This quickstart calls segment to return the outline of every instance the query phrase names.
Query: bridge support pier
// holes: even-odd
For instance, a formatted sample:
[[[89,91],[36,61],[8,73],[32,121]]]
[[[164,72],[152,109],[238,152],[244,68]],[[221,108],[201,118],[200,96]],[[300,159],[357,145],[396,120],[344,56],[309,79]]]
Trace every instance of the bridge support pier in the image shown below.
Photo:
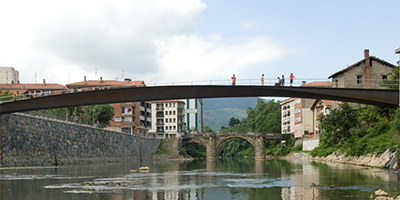
[[[217,150],[216,143],[216,133],[207,133],[206,136],[206,152],[207,160],[210,159],[215,159],[216,157]]]
[[[254,148],[255,158],[257,160],[265,160],[266,156],[265,151],[265,145],[264,138],[261,134],[257,134],[255,137],[255,144]]]

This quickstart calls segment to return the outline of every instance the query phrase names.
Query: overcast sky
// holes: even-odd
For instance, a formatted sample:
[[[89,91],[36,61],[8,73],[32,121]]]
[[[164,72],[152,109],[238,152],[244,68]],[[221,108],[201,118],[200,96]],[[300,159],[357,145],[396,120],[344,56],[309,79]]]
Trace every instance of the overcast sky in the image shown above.
[[[57,83],[64,84],[82,81],[84,76],[91,80],[102,78],[109,80],[128,78],[135,80],[144,80],[147,84],[169,82],[230,79],[233,73],[240,79],[258,79],[264,73],[267,79],[294,73],[297,78],[320,78],[325,79],[332,74],[362,59],[364,49],[370,49],[370,54],[394,64],[400,59],[393,51],[400,46],[400,1],[396,0],[373,1],[369,0],[337,0],[333,1],[309,0],[289,0],[285,1],[267,0],[144,0],[119,1],[111,0],[95,0],[91,1],[79,0],[58,1],[50,0],[0,0],[0,66],[13,67],[20,72],[20,82],[25,83],[41,82],[45,78],[47,83]]]

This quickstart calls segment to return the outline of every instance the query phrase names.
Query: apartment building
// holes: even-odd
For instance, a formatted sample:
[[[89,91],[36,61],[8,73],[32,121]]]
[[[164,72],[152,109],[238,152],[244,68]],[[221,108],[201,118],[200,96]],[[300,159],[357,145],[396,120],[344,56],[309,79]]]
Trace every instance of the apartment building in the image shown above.
[[[187,99],[183,101],[186,101],[186,111],[185,109],[186,114],[185,119],[186,125],[187,127],[186,128],[187,130],[191,129],[192,131],[195,127],[199,132],[203,133],[203,104],[202,99],[196,99]]]
[[[152,122],[153,125],[150,130],[149,134],[154,137],[170,138],[173,137],[181,137],[186,130],[185,121],[185,102],[181,100],[162,100],[160,101],[152,101],[151,103],[152,117],[153,115]]]
[[[280,103],[281,107],[281,118],[282,116],[281,123],[282,123],[281,126],[282,134],[290,134],[294,135],[294,128],[295,114],[294,116],[295,110],[295,98],[290,98],[285,100]]]
[[[321,133],[320,127],[320,123],[319,118],[320,120],[321,116],[329,114],[332,108],[332,101],[330,100],[322,100],[318,99],[314,101],[311,107],[312,116],[312,120],[313,124],[312,132],[310,132],[310,135],[313,136],[313,135]]]
[[[19,82],[19,72],[12,67],[0,67],[0,84],[11,84],[12,82],[15,83]]]
[[[114,117],[110,122],[110,126],[120,128],[120,131],[131,134],[141,135],[144,136],[148,136],[149,129],[151,128],[151,103],[143,101],[141,102],[136,102],[114,103],[110,104],[114,109]],[[67,86],[70,90],[75,92],[96,90],[101,89],[115,88],[122,87],[145,87],[144,81],[133,81],[130,79],[125,79],[124,81],[110,80],[103,80],[101,76],[99,80],[86,80],[86,77],[84,77],[84,81],[75,83],[67,84]]]
[[[296,138],[300,138],[304,135],[309,135],[313,130],[313,126],[314,122],[313,120],[311,107],[316,99],[298,98],[289,98],[282,102],[281,101],[282,119],[282,134],[286,134],[288,133],[292,134]],[[307,83],[304,81],[300,87],[331,87],[331,82],[326,82],[322,81]]]

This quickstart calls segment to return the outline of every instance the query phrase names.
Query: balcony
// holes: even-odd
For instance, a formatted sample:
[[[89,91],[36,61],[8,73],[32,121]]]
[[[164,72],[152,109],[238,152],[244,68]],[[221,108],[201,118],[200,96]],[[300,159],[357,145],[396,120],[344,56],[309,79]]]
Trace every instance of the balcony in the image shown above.
[[[121,125],[136,125],[135,121],[121,121]]]
[[[156,109],[158,111],[163,111],[164,109],[164,107],[162,106],[157,106]]]
[[[156,116],[156,118],[164,118],[164,113],[157,113]]]
[[[156,125],[162,125],[163,127],[164,123],[165,122],[156,122]]]

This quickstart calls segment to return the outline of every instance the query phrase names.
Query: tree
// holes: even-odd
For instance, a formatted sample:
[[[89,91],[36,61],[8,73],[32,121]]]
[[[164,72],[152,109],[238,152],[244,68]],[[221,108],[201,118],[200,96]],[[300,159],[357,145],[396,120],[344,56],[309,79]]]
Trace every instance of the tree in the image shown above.
[[[233,126],[240,123],[240,120],[234,117],[231,117],[229,121],[229,126]]]
[[[203,128],[204,133],[213,133],[214,132],[208,125],[204,125]]]
[[[108,104],[101,104],[103,105],[98,105],[88,106],[84,108],[84,119],[95,122],[99,121],[99,123],[104,124],[109,124],[114,115],[114,108]]]
[[[320,137],[320,147],[331,147],[343,144],[347,139],[351,138],[350,130],[354,128],[360,127],[360,124],[358,120],[358,115],[357,111],[352,108],[347,102],[340,104],[340,109],[333,109],[329,115],[321,116],[320,121],[321,128],[323,131]]]

